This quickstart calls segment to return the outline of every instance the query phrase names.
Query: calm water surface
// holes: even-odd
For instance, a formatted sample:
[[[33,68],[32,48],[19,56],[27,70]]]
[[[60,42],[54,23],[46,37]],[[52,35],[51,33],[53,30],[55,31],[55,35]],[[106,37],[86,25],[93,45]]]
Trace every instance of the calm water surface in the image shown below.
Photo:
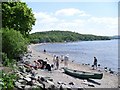
[[[115,71],[119,70],[118,69],[118,40],[109,40],[105,41],[82,41],[78,42],[62,43],[53,43],[42,45],[37,45],[35,49],[39,51],[43,51],[45,48],[47,51],[47,52],[53,55],[55,54],[58,55],[64,55],[69,54],[70,61],[71,60],[73,60],[79,63],[88,63],[92,65],[93,63],[93,57],[96,56],[98,60],[98,63],[101,64],[102,67],[106,67],[105,66],[110,68]]]

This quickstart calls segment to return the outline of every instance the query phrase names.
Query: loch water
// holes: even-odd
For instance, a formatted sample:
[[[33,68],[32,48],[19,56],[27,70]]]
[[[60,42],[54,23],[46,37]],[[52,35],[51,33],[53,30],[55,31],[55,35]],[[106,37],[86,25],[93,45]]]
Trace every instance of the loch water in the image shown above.
[[[69,59],[81,64],[84,63],[92,65],[93,63],[93,59],[94,55],[96,58],[97,56],[98,62],[99,65],[100,63],[101,67],[106,67],[110,68],[114,71],[118,71],[118,40],[101,40],[97,41],[80,41],[76,42],[60,43],[52,43],[40,45],[37,45],[35,48],[36,50],[41,52],[41,50],[42,52],[45,48],[46,50],[49,54],[61,56],[62,55],[67,55],[67,54],[69,55]]]

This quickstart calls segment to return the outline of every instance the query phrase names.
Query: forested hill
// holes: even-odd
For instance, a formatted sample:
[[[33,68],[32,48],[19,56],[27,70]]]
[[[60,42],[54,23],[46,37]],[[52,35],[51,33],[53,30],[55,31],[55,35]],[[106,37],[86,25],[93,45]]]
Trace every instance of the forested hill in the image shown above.
[[[85,41],[100,40],[110,40],[110,38],[106,36],[98,36],[86,34],[81,34],[73,32],[67,31],[47,31],[45,32],[38,32],[30,34],[30,39],[32,43],[36,43],[49,42],[64,42],[79,41]]]

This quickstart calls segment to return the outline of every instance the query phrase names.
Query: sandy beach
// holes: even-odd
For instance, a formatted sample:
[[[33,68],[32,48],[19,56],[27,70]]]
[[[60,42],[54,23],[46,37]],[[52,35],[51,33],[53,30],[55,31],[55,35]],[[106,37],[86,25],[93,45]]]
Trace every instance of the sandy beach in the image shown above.
[[[90,82],[86,80],[75,78],[64,73],[63,74],[64,70],[60,68],[64,66],[64,64],[62,63],[60,63],[60,66],[58,70],[51,69],[53,70],[50,72],[40,69],[36,70],[36,73],[38,73],[37,76],[42,76],[49,77],[53,79],[53,82],[55,86],[59,87],[59,84],[57,83],[64,83],[66,88],[67,85],[67,87],[74,88],[117,88],[118,86],[118,75],[114,74],[110,74],[109,72],[101,71],[103,74],[103,78],[99,80],[100,79],[91,79],[95,82],[97,83]],[[32,44],[28,46],[28,51],[32,52],[28,54],[32,55],[31,56],[26,58],[27,57],[23,57],[24,61],[30,61],[32,64],[34,60],[42,59],[47,61],[49,64],[53,64],[53,56],[52,56],[47,53],[42,52],[44,51],[39,52],[35,50],[34,49],[35,46],[39,44]],[[84,71],[93,72],[98,72],[98,70],[92,70],[91,66],[89,65],[84,65],[73,62],[69,60],[68,64],[68,68],[73,69]],[[68,83],[72,82],[75,85],[71,85]],[[89,84],[93,85],[91,86],[87,85]]]

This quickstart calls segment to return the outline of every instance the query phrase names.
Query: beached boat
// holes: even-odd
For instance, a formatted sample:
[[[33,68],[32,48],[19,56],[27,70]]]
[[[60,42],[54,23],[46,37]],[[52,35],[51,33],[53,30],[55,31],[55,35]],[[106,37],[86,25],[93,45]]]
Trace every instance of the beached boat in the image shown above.
[[[63,68],[65,73],[71,76],[82,79],[91,79],[89,78],[94,79],[102,79],[103,75],[103,73],[99,73],[87,72],[75,70],[70,69],[66,68]]]

